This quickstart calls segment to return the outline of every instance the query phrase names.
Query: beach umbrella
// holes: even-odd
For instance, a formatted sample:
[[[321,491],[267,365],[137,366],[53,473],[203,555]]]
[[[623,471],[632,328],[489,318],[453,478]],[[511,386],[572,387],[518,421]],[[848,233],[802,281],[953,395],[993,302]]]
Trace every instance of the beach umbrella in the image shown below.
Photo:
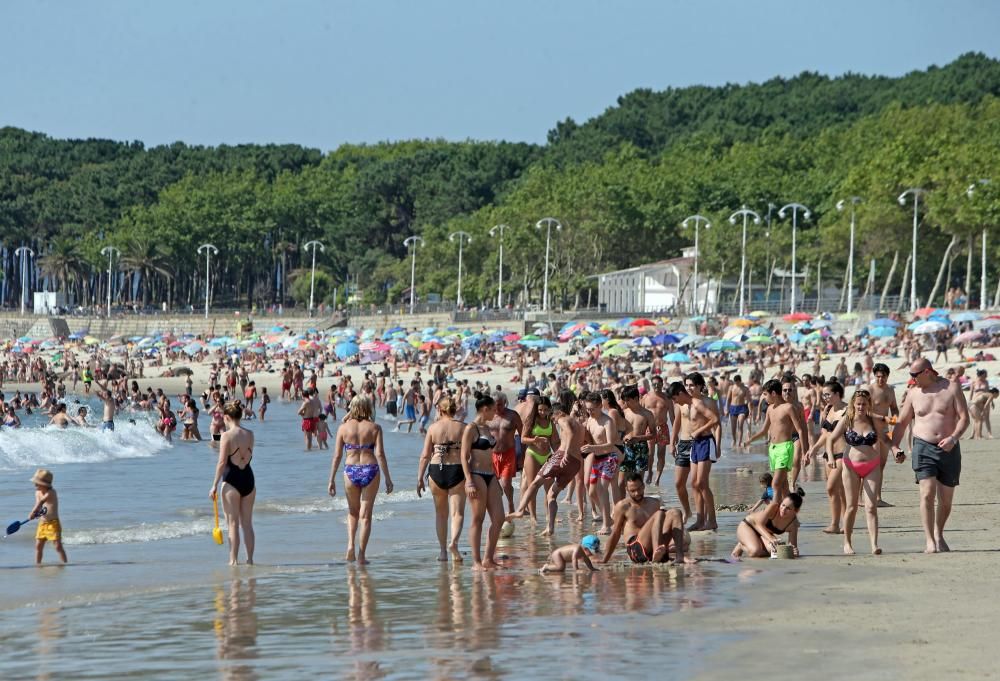
[[[73,332],[68,337],[69,340],[82,340],[85,336],[87,332]]]
[[[592,338],[587,347],[591,347],[601,345],[608,342],[610,339],[607,337],[602,335],[600,336],[596,336]]]
[[[812,319],[812,315],[807,313],[799,312],[784,315],[783,318],[786,322],[792,322],[807,321]]]
[[[629,326],[635,319],[630,317],[625,317],[614,322],[614,326],[621,328]]]
[[[871,327],[867,327],[868,334],[874,337],[892,337],[896,335],[896,329],[889,326],[881,326]]]
[[[632,348],[629,344],[619,344],[607,350],[606,354],[610,356],[624,356],[629,354]]]
[[[361,335],[360,338],[365,341],[372,340],[375,336],[375,329],[370,328],[364,330]],[[316,332],[310,329],[309,333],[314,333]]]
[[[769,336],[773,335],[772,329],[762,326],[753,326],[745,332],[750,336]]]
[[[705,337],[698,335],[692,334],[694,335],[687,336],[681,339],[675,344],[679,347],[683,347],[690,346],[699,342],[703,341]]]
[[[965,311],[961,312],[955,313],[950,316],[951,321],[958,322],[966,322],[979,320],[982,316],[980,313],[972,311]]]
[[[549,328],[548,324],[543,322],[535,322],[532,327],[533,329],[542,330],[548,330]]]
[[[924,307],[917,310],[914,314],[915,317],[920,318],[927,318],[933,316],[941,316],[948,317],[948,311],[944,309],[938,308]]]
[[[536,349],[546,349],[556,347],[558,347],[558,344],[548,339],[541,339],[535,340],[520,341],[521,345]]]
[[[19,338],[18,337],[17,342],[20,343],[24,344],[32,342],[32,338],[28,336],[23,336]]]
[[[628,339],[620,338],[615,338],[607,341],[604,345],[608,348],[613,347],[620,344],[628,342]]]
[[[703,315],[699,315],[695,316],[689,317],[687,321],[692,322],[702,322],[706,320],[706,317]]]
[[[648,337],[641,337],[631,341],[634,346],[646,347],[654,345],[653,344],[652,340]]]
[[[770,315],[770,313],[765,311],[753,311],[747,316],[758,318],[766,317]]]
[[[745,343],[750,344],[771,344],[775,342],[774,338],[770,336],[766,335],[755,335],[747,338]]]
[[[352,357],[358,354],[360,348],[357,344],[349,340],[345,340],[336,344],[334,351],[338,358],[345,359]]]
[[[929,334],[947,330],[948,326],[942,322],[934,321],[926,321],[918,324],[916,327],[912,329],[915,334]]]
[[[845,321],[853,321],[858,319],[858,314],[854,312],[850,312],[848,313],[843,313],[838,315],[838,320]]]
[[[656,323],[649,319],[645,318],[637,318],[629,322],[629,326],[636,327],[645,327],[656,326]]]
[[[984,335],[981,331],[974,330],[972,331],[968,331],[960,334],[955,337],[952,342],[956,344],[959,343],[970,343],[979,341],[983,339]]]
[[[742,329],[733,329],[731,328],[724,331],[722,335],[723,339],[728,340],[739,342],[742,342],[747,336],[744,334]]]
[[[419,346],[419,350],[424,351],[440,350],[444,348],[443,344],[437,340],[430,340],[425,342],[424,342]]]
[[[502,336],[502,340],[506,342],[515,342],[521,339],[521,335],[514,333]]]
[[[887,327],[898,328],[902,324],[895,320],[887,318],[877,318],[868,323],[868,327]]]
[[[811,323],[812,328],[816,329],[821,328],[827,328],[832,326],[832,321],[825,319],[814,319]]]
[[[522,340],[526,340],[530,341],[537,340],[541,340],[543,339],[539,336],[534,334],[527,334],[520,339]]]
[[[680,352],[667,353],[663,358],[664,361],[673,362],[689,362],[690,360],[689,356],[686,353]]]
[[[576,370],[583,369],[588,367],[593,363],[588,360],[581,360],[570,366],[571,369]]]
[[[731,321],[731,326],[744,327],[752,327],[757,323],[756,320],[747,318],[738,318]]]
[[[652,343],[656,345],[669,345],[678,343],[683,336],[681,335],[665,333],[661,333],[652,337]]]
[[[721,339],[707,343],[701,346],[701,352],[720,352],[737,350],[741,348],[741,344],[730,340]]]
[[[804,335],[798,332],[796,332],[788,336],[790,341],[796,343],[800,343],[805,337]]]
[[[364,342],[359,347],[360,351],[384,354],[392,350],[388,344],[376,341]]]
[[[271,327],[270,332],[273,333],[280,333],[284,331],[286,327],[282,325],[278,325]]]

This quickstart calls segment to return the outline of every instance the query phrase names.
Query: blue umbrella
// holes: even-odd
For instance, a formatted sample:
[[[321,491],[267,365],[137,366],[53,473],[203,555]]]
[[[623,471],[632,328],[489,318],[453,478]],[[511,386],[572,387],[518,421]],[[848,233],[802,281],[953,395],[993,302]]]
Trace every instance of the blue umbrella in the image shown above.
[[[672,353],[669,353],[663,357],[663,361],[674,362],[689,362],[690,360],[689,356],[685,353],[681,352],[676,352]]]
[[[892,319],[886,318],[879,318],[875,319],[868,324],[869,327],[888,327],[897,328],[901,326],[900,322]]]
[[[666,333],[661,333],[652,337],[652,343],[656,345],[661,345],[676,344],[681,340],[682,336]]]
[[[588,345],[588,347],[592,347],[606,343],[610,339],[606,336],[597,336],[592,339]]]
[[[770,328],[762,326],[754,326],[747,330],[746,334],[749,336],[769,336],[773,335],[772,331]]]
[[[520,344],[526,347],[541,349],[546,349],[548,348],[557,347],[556,343],[546,339],[542,339],[540,340],[535,340],[521,341]]]
[[[719,352],[737,350],[742,346],[740,344],[730,340],[717,340],[706,344],[701,347],[701,352]]]
[[[891,327],[885,326],[880,326],[876,327],[873,327],[868,330],[870,335],[876,337],[892,337],[896,335],[896,329]]]
[[[982,318],[981,313],[970,311],[956,313],[951,315],[951,320],[957,322],[961,322],[976,321]]]
[[[345,359],[358,354],[359,350],[359,346],[352,341],[347,340],[339,343],[335,346],[335,353],[339,359]]]

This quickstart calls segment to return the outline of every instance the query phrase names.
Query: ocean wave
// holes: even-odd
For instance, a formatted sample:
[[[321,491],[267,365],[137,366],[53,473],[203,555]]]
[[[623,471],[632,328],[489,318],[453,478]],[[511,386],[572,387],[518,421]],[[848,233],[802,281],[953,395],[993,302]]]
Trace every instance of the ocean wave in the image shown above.
[[[347,501],[343,495],[342,486],[338,485],[338,497],[315,498],[308,500],[295,500],[258,502],[255,506],[255,512],[282,514],[310,514],[347,511]],[[382,490],[376,498],[375,505],[377,507],[388,504],[411,502],[419,500],[414,489],[387,494]],[[423,497],[429,499],[431,495],[428,491]]]
[[[54,427],[36,428],[0,429],[0,470],[7,470],[78,463],[99,463],[119,459],[142,458],[150,457],[171,446],[145,423],[134,425],[126,423],[116,423],[117,430],[103,432],[96,428],[84,428],[74,427],[63,429]]]
[[[211,518],[193,521],[175,521],[152,524],[145,523],[117,528],[100,528],[88,530],[67,531],[64,536],[64,542],[69,545],[119,544],[128,543],[140,543],[181,538],[203,534],[210,539],[211,531],[214,525]]]

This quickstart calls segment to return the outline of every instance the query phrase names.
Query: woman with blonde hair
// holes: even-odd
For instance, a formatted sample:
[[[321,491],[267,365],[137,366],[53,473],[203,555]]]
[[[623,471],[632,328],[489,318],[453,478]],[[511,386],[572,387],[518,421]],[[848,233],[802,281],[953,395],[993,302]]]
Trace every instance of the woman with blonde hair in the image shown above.
[[[835,443],[842,437],[848,447],[843,459],[843,481],[845,490],[846,504],[843,524],[844,536],[844,554],[855,555],[852,543],[852,535],[859,502],[859,494],[863,489],[865,496],[865,510],[871,545],[872,555],[881,555],[881,549],[878,545],[877,491],[880,487],[882,475],[880,455],[878,445],[880,440],[891,446],[883,427],[876,427],[871,415],[872,400],[869,391],[858,388],[853,395],[843,416],[828,436],[827,443]],[[905,457],[900,451],[896,457],[896,463],[902,463]]]
[[[446,562],[450,553],[454,562],[458,563],[463,561],[457,544],[464,524],[466,494],[463,484],[466,480],[461,459],[461,443],[466,424],[456,418],[457,404],[453,397],[444,397],[437,405],[439,417],[428,429],[418,467],[417,493],[419,498],[426,489],[424,477],[429,477],[436,515],[436,530],[440,548],[439,561]],[[450,521],[450,542],[448,535],[449,517]]]
[[[475,420],[465,427],[461,443],[461,459],[465,481],[465,490],[471,504],[473,515],[470,527],[469,537],[475,569],[493,569],[499,567],[495,560],[495,553],[504,517],[501,489],[493,463],[492,452],[497,443],[488,426],[496,412],[496,404],[493,398],[486,394],[477,394]],[[485,554],[481,554],[483,523],[488,512],[491,522]]]
[[[348,505],[348,543],[346,561],[367,564],[366,551],[370,536],[374,504],[379,489],[380,473],[385,477],[386,494],[392,494],[393,487],[384,450],[382,429],[374,420],[374,410],[371,400],[364,396],[355,396],[349,404],[348,417],[337,431],[328,489],[330,496],[336,496],[335,479],[341,460],[345,456],[345,493]],[[360,551],[355,547],[358,534],[360,534]]]
[[[222,410],[226,431],[221,433],[219,444],[219,456],[212,487],[209,496],[214,501],[217,497],[220,478],[222,483],[222,500],[229,532],[230,554],[230,565],[237,566],[241,535],[246,546],[247,564],[252,566],[255,544],[252,516],[256,492],[254,473],[250,465],[253,456],[254,438],[253,432],[242,427],[241,422],[244,411],[243,404],[237,401],[226,403]]]

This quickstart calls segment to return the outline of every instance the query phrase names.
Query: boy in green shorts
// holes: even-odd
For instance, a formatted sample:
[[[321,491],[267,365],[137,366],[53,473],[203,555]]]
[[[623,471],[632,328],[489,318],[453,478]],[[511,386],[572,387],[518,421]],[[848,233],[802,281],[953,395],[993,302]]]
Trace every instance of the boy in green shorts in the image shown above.
[[[748,444],[767,434],[769,443],[768,450],[770,466],[773,476],[774,500],[779,503],[789,492],[788,476],[794,464],[795,439],[808,442],[802,411],[782,398],[782,383],[777,380],[770,380],[764,384],[762,397],[767,401],[768,409],[761,429],[750,437]]]

